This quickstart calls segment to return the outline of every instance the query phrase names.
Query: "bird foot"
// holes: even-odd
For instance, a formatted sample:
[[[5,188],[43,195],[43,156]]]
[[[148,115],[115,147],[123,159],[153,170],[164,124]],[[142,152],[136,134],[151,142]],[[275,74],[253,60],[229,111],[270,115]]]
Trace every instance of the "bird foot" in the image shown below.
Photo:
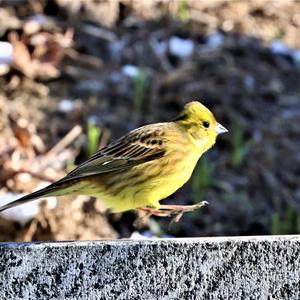
[[[146,207],[140,208],[138,209],[146,213],[145,218],[147,218],[153,215],[155,216],[164,217],[169,217],[173,216],[172,221],[171,219],[171,224],[174,223],[178,222],[180,220],[184,213],[193,211],[202,207],[208,204],[208,202],[206,201],[202,201],[202,202],[192,205],[160,205],[159,209],[150,208]]]

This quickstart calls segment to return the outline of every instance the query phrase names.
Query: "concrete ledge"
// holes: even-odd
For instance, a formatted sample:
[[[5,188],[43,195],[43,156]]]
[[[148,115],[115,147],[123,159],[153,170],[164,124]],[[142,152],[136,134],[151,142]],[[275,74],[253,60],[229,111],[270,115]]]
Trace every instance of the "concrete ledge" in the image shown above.
[[[300,299],[300,236],[286,236],[284,237],[246,237],[156,240],[130,241],[125,240],[113,241],[45,243],[6,243],[0,244],[0,299],[125,299]]]

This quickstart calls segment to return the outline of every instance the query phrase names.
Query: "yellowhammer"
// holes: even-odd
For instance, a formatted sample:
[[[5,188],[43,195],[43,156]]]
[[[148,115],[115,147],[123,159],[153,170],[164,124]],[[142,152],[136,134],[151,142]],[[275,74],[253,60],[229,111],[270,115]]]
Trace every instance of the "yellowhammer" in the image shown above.
[[[147,125],[134,130],[113,143],[101,149],[90,158],[63,178],[47,187],[25,196],[6,205],[0,207],[0,211],[43,197],[67,195],[90,195],[100,198],[104,206],[115,212],[119,212],[134,209],[142,209],[157,215],[165,215],[175,213],[181,213],[192,210],[205,204],[205,202],[190,206],[172,205],[161,205],[160,201],[173,193],[188,181],[197,162],[203,153],[213,146],[218,134],[228,132],[225,128],[216,121],[212,113],[199,102],[195,101],[186,104],[183,111],[174,121]]]

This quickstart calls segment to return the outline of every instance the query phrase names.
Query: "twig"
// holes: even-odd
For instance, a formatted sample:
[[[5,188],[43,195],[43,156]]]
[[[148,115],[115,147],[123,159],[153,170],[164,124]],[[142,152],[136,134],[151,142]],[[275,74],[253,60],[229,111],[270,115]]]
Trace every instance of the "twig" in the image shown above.
[[[168,61],[166,57],[165,53],[161,53],[161,52],[157,50],[157,44],[158,42],[153,38],[151,38],[149,44],[154,54],[158,60],[162,68],[165,72],[169,72],[172,70],[172,66],[171,65]]]
[[[117,35],[110,31],[104,29],[97,26],[89,25],[84,25],[80,27],[80,30],[86,34],[93,36],[97,38],[106,40],[110,42],[113,42],[117,40]]]
[[[33,219],[29,226],[28,230],[25,233],[23,237],[23,241],[26,242],[32,241],[32,239],[37,229],[37,224],[38,226],[39,221],[36,217],[35,219]]]
[[[99,149],[100,149],[107,145],[110,137],[110,131],[107,129],[105,129],[104,128],[103,133],[101,137],[99,145]]]
[[[38,179],[42,181],[53,182],[54,182],[58,179],[54,179],[42,174],[29,170],[30,169],[21,168],[21,169],[14,172],[13,175],[14,176],[21,173],[26,173],[32,176],[33,177]]]
[[[99,68],[103,67],[103,62],[101,59],[94,56],[84,54],[80,53],[75,50],[71,48],[65,51],[65,54],[75,61],[80,61],[80,63],[95,67]]]
[[[48,160],[53,156],[55,156],[63,150],[72,142],[82,133],[82,127],[78,125],[77,125],[68,133],[67,133],[65,137],[58,142],[55,146],[50,149],[44,157],[43,160],[47,161]]]

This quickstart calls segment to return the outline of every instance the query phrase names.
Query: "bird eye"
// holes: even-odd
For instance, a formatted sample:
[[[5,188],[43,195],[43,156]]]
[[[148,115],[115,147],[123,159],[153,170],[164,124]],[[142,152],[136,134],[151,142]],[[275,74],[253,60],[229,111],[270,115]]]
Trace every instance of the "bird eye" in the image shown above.
[[[203,121],[203,125],[205,128],[209,128],[209,124],[210,126],[209,122],[205,121]]]

